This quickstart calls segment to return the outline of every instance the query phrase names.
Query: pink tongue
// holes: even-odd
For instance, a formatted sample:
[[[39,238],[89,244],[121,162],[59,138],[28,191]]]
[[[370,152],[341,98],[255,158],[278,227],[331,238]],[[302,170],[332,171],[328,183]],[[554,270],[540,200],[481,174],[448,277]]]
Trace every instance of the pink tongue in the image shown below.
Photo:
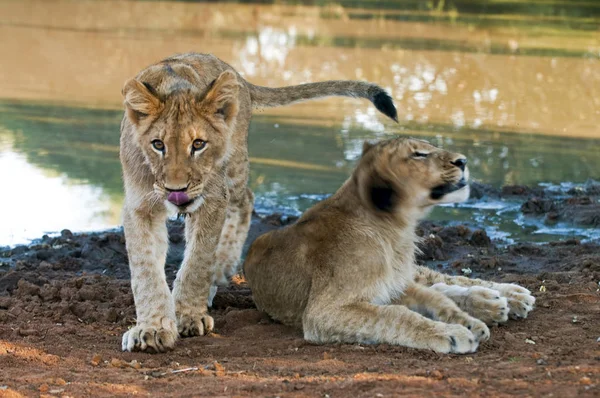
[[[180,205],[189,202],[190,200],[188,196],[185,192],[171,192],[168,196],[167,200],[172,203],[176,205]]]

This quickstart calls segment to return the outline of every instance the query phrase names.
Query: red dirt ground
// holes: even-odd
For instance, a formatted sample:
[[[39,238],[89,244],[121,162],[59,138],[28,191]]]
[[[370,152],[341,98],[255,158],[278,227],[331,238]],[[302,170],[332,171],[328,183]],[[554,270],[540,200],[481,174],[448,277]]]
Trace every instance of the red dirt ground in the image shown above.
[[[502,247],[490,241],[484,233],[464,226],[444,227],[425,222],[418,233],[426,237],[420,262],[454,273],[467,266],[473,270],[473,276],[519,283],[533,291],[538,305],[528,318],[491,328],[492,338],[473,355],[446,355],[387,345],[314,345],[304,341],[300,332],[276,323],[255,309],[248,289],[240,277],[217,295],[212,313],[215,318],[217,334],[180,340],[175,350],[167,354],[125,353],[120,351],[121,335],[134,321],[134,311],[122,234],[118,232],[74,235],[67,231],[57,238],[46,237],[34,245],[0,251],[0,344],[0,397],[41,396],[111,396],[146,395],[169,396],[265,396],[378,397],[403,395],[416,396],[600,396],[600,292],[600,246],[592,243],[583,244],[575,240],[538,245],[520,244]],[[167,274],[172,281],[181,253],[181,224],[175,223],[170,226],[173,249],[167,262]],[[251,238],[279,223],[278,217],[254,221]]]

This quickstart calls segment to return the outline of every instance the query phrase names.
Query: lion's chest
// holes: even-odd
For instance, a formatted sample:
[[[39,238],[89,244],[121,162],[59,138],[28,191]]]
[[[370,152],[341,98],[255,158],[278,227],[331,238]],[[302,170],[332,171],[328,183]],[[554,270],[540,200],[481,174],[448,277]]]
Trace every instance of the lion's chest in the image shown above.
[[[414,263],[414,246],[411,244],[405,245],[399,244],[395,245],[391,244],[382,246],[383,254],[383,263],[381,266],[380,276],[373,288],[373,298],[372,302],[375,304],[384,305],[389,304],[395,299],[399,297],[409,284],[413,282],[415,270]]]

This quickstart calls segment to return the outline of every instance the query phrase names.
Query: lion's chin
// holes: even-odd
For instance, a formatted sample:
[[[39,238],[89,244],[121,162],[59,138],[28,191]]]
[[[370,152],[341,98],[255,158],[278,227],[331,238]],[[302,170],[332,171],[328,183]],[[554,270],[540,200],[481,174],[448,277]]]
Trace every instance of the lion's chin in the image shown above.
[[[466,182],[462,181],[458,184],[454,184],[450,187],[446,188],[445,193],[439,195],[440,191],[439,191],[434,195],[433,190],[432,192],[431,199],[435,200],[439,204],[458,203],[466,201],[469,197],[470,193],[470,187]]]
[[[166,199],[164,203],[169,213],[174,214],[186,214],[193,213],[201,207],[204,202],[204,198],[202,196],[198,196],[187,203],[180,205],[176,205],[172,203],[167,200]]]

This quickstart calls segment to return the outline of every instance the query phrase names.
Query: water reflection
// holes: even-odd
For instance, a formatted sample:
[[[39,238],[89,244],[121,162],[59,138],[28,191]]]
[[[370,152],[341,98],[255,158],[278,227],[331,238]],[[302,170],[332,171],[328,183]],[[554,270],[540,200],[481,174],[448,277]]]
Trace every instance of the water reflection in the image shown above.
[[[9,152],[11,148],[4,148],[0,155],[0,167],[3,171],[3,184],[10,189],[2,197],[0,204],[3,208],[0,226],[0,242],[4,245],[11,245],[24,242],[32,238],[59,231],[67,226],[78,231],[98,230],[118,225],[120,223],[115,210],[115,202],[99,187],[71,180],[68,176],[57,171],[36,168],[21,155]]]
[[[559,137],[503,133],[468,128],[456,129],[455,124],[437,125],[433,131],[417,124],[414,129],[385,126],[377,118],[372,107],[344,119],[343,125],[331,127],[313,124],[311,120],[281,116],[259,115],[254,118],[250,131],[251,180],[250,185],[256,194],[256,209],[263,212],[280,211],[299,213],[336,190],[349,175],[359,155],[364,139],[383,139],[393,134],[409,135],[429,140],[436,145],[450,147],[469,156],[473,179],[499,186],[505,184],[534,184],[538,182],[584,181],[600,169],[600,140],[582,139],[565,140]],[[0,102],[0,167],[15,195],[4,195],[0,201],[7,221],[0,230],[0,243],[11,244],[45,233],[68,227],[79,231],[119,225],[122,190],[118,157],[118,133],[121,111],[9,102]],[[438,219],[468,219],[474,216],[472,210],[445,208],[433,214]],[[491,227],[499,223],[494,217],[482,217],[479,221]],[[518,228],[513,223],[510,231],[499,229],[513,236],[518,235]],[[484,207],[478,214],[483,215],[490,210]],[[501,224],[507,221],[501,217]]]
[[[330,79],[363,79],[378,82],[395,98],[401,122],[395,126],[363,100],[331,99],[257,113],[251,126],[249,143],[252,160],[251,186],[257,194],[257,208],[264,211],[281,210],[298,213],[337,188],[347,177],[360,153],[363,139],[381,139],[393,134],[416,136],[468,155],[474,178],[494,185],[547,182],[582,182],[589,178],[599,178],[600,162],[600,3],[585,0],[574,2],[560,0],[540,2],[459,0],[426,2],[418,0],[376,2],[348,0],[319,2],[320,7],[290,4],[208,3],[177,1],[78,2],[57,0],[50,6],[42,0],[0,1],[0,172],[17,194],[0,198],[12,214],[3,215],[0,245],[67,227],[80,230],[118,224],[122,194],[118,148],[122,83],[146,65],[173,53],[193,50],[212,53],[230,63],[252,83],[275,86]],[[438,218],[479,222],[495,230],[498,236],[541,231],[546,227],[515,224],[516,213],[493,214],[497,209],[442,208],[433,215]],[[54,193],[42,202],[45,212],[31,209],[30,198],[39,198],[38,186]],[[18,222],[14,217],[25,214],[26,221]]]

